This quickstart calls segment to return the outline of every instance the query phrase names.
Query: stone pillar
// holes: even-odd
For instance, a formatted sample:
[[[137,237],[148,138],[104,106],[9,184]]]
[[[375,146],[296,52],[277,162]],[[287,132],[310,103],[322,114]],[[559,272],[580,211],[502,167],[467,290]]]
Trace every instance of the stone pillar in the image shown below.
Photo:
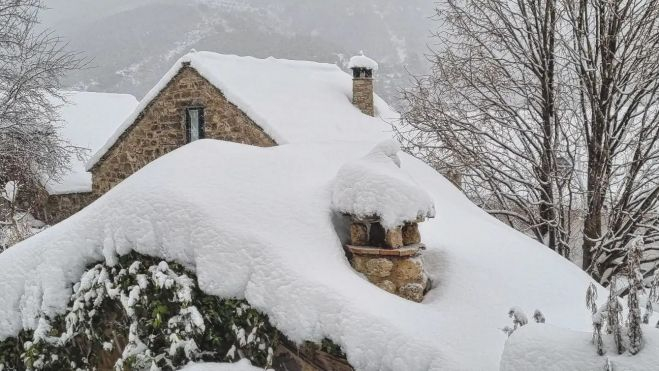
[[[350,228],[350,243],[346,246],[351,264],[355,270],[363,274],[369,281],[382,289],[412,301],[421,302],[425,293],[429,288],[429,281],[423,269],[423,263],[420,252],[425,248],[422,243],[417,221],[409,221],[398,227],[386,229],[381,226],[379,218],[353,218]]]
[[[353,68],[353,96],[352,103],[365,114],[372,116],[374,116],[374,96],[373,77],[372,79],[373,70],[366,68]]]
[[[399,255],[394,256],[390,255],[374,254],[363,249],[351,249],[352,254],[351,264],[355,270],[365,275],[368,280],[375,285],[384,290],[415,302],[421,302],[428,288],[428,279],[423,269],[423,263],[417,248],[403,252]]]

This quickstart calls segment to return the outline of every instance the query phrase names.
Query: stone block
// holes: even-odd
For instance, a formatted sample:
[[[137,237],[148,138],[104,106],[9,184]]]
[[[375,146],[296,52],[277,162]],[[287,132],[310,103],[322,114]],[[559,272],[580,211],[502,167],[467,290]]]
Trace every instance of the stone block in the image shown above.
[[[391,248],[399,248],[403,246],[403,242],[402,227],[395,227],[397,228],[387,230],[385,234],[385,246]]]
[[[412,258],[405,258],[397,259],[391,273],[391,279],[399,285],[404,283],[417,282],[423,282],[423,266],[421,260],[417,256]]]
[[[384,278],[389,276],[394,265],[392,261],[388,259],[384,258],[372,258],[366,262],[365,267],[365,274],[370,277]]]
[[[402,228],[402,233],[403,245],[408,245],[417,244],[421,243],[421,238],[419,230],[417,223],[406,223]]]
[[[353,268],[357,271],[361,273],[365,273],[366,271],[366,266],[365,268],[366,262],[367,262],[371,259],[370,258],[362,256],[356,255],[354,255],[351,262]]]
[[[369,239],[368,233],[368,229],[366,225],[362,223],[355,223],[357,222],[351,224],[350,228],[351,244],[355,246],[367,246]]]
[[[377,284],[377,286],[384,290],[394,294],[396,294],[396,287],[394,283],[389,280],[384,280]]]
[[[368,255],[368,256],[355,254],[352,258],[351,263],[353,268],[364,275],[373,284],[384,290],[395,294],[409,300],[420,302],[423,298],[425,289],[429,282],[423,270],[422,260],[418,257],[389,257]]]
[[[418,283],[409,283],[402,286],[398,289],[398,294],[402,297],[409,300],[417,302],[421,302],[423,300],[424,286]]]

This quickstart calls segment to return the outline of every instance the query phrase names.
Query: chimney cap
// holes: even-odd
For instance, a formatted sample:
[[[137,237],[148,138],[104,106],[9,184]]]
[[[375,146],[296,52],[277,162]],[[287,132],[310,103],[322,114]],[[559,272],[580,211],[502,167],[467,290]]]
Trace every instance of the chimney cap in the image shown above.
[[[378,63],[372,59],[364,55],[363,52],[360,52],[361,55],[357,55],[352,57],[349,62],[348,68],[355,70],[356,69],[364,69],[374,71],[378,71]]]

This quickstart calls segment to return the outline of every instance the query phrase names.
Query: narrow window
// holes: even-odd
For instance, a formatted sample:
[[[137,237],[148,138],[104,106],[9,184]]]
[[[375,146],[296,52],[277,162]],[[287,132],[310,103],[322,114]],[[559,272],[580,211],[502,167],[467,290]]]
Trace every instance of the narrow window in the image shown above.
[[[204,113],[203,108],[199,107],[193,108],[186,108],[186,138],[188,143],[205,137],[204,132]]]

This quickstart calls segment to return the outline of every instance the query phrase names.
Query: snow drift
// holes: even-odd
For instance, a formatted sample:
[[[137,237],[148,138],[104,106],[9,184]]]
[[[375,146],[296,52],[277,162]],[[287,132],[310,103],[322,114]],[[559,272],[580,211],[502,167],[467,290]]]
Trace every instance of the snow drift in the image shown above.
[[[350,267],[342,248],[343,228],[331,210],[332,182],[340,168],[367,155],[375,143],[291,144],[265,148],[202,139],[174,151],[149,164],[82,211],[64,221],[0,254],[0,339],[17,334],[23,328],[35,328],[39,316],[63,312],[71,293],[72,282],[78,281],[86,265],[105,259],[109,263],[132,250],[177,261],[196,272],[201,289],[213,295],[244,298],[269,315],[271,322],[294,341],[331,339],[345,349],[349,362],[359,370],[497,370],[506,337],[500,329],[510,323],[506,313],[513,304],[529,312],[541,308],[550,324],[581,331],[590,330],[590,319],[582,301],[589,278],[575,266],[534,241],[514,231],[482,212],[433,169],[406,154],[400,154],[400,171],[427,193],[437,209],[437,217],[421,224],[425,266],[435,285],[422,303],[413,303],[388,293],[367,282]]]
[[[609,362],[613,370],[640,371],[659,370],[659,352],[655,351],[659,348],[659,330],[649,326],[643,326],[644,340],[644,349],[636,355],[630,357],[629,353],[617,354],[611,336],[604,335],[605,345],[607,352],[604,356],[597,355],[595,347],[592,343],[592,332],[573,331],[546,324],[542,325],[532,324],[518,329],[510,338],[506,344],[501,363],[500,371],[525,371],[529,370],[544,371],[564,371],[568,370],[591,371],[600,371],[605,370],[605,365]]]

